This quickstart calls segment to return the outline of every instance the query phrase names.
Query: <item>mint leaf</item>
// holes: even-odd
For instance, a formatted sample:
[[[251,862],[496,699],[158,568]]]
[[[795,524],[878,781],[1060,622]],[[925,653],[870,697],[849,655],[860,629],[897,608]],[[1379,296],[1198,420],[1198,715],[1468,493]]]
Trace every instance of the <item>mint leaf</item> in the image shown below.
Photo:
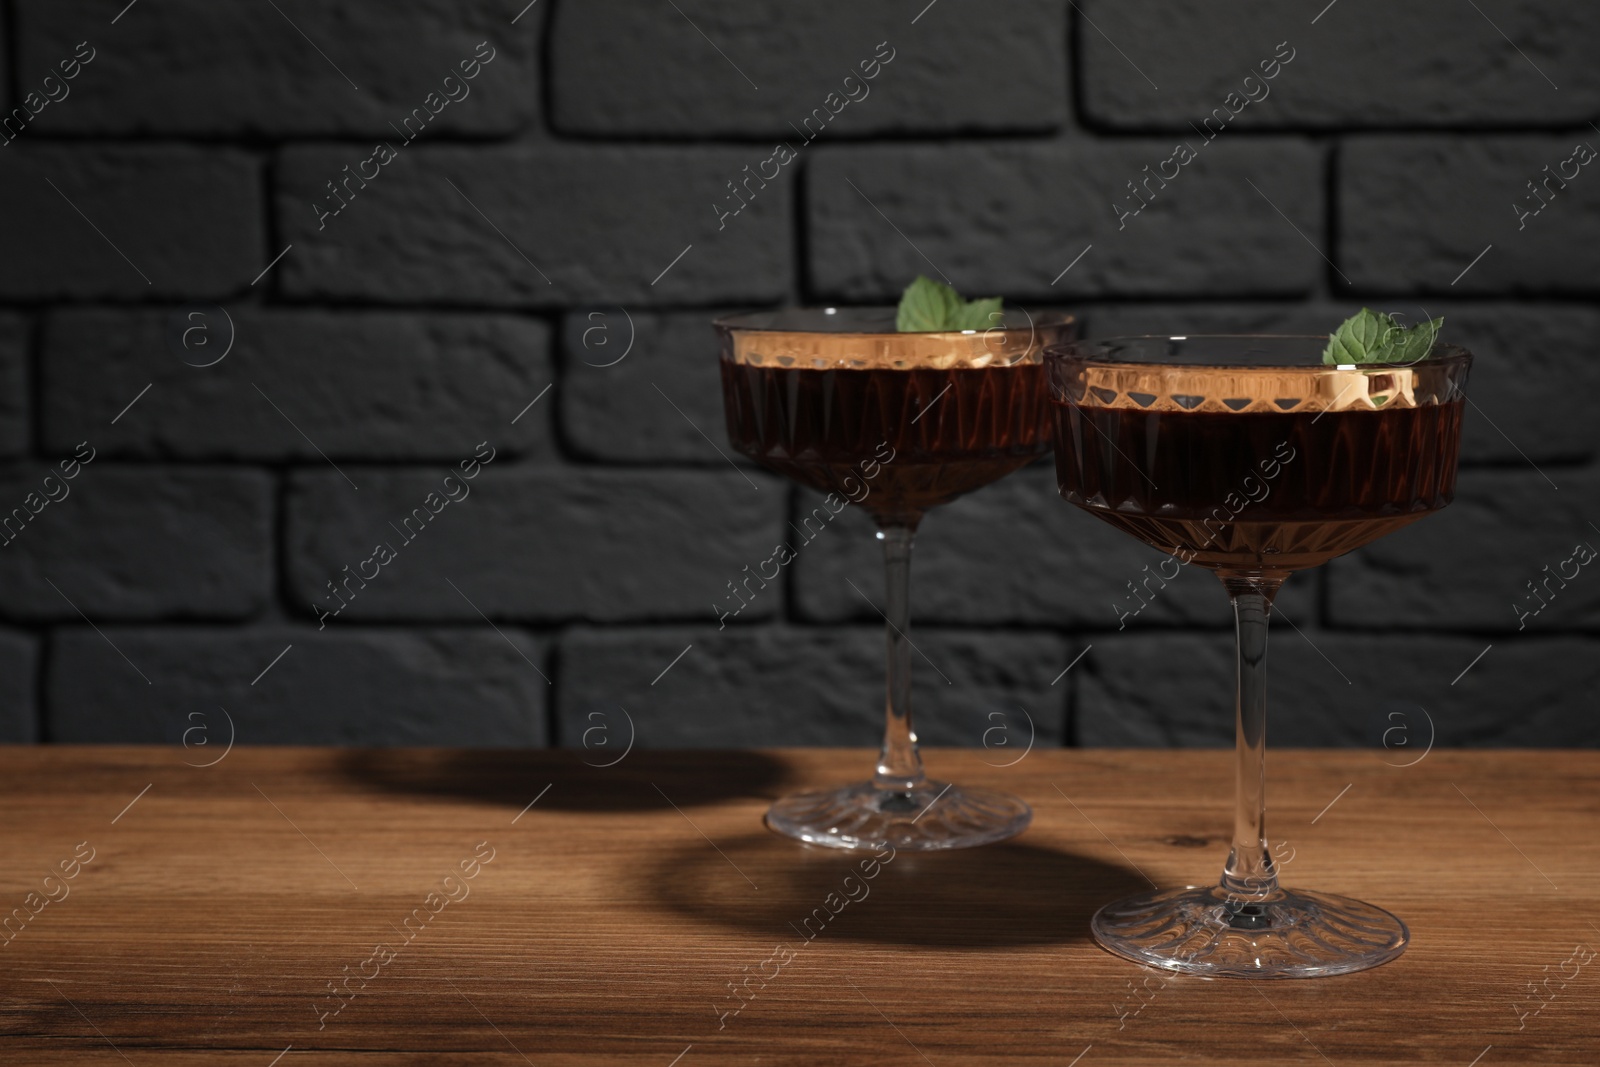
[[[897,310],[896,329],[901,332],[929,332],[989,329],[1000,321],[994,317],[1002,309],[1002,297],[984,298],[968,302],[963,300],[954,288],[920,275],[904,291]]]
[[[986,330],[1000,323],[999,315],[1002,307],[1002,298],[998,297],[976,299],[965,303],[954,318],[951,329],[972,330]]]
[[[904,290],[897,312],[896,329],[901,332],[929,332],[949,329],[948,322],[962,305],[961,298],[952,287],[920,275]]]
[[[1360,312],[1343,322],[1331,336],[1324,354],[1324,363],[1335,365],[1368,362],[1371,353],[1382,345],[1393,323],[1389,317],[1363,307]]]
[[[1400,327],[1395,335],[1392,335],[1390,343],[1393,352],[1386,361],[1395,362],[1414,363],[1426,357],[1433,346],[1444,321],[1442,317],[1408,328]]]
[[[1444,322],[1443,317],[1409,327],[1403,326],[1392,316],[1363,307],[1360,312],[1348,319],[1331,335],[1323,356],[1323,363],[1330,365],[1349,365],[1379,363],[1414,363],[1425,357],[1431,349]]]

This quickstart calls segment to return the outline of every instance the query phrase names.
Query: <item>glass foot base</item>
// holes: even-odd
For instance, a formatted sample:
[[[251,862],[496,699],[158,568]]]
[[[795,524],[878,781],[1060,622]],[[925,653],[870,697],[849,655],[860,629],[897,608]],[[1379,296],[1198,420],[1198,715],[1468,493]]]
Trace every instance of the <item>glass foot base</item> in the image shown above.
[[[1006,839],[1019,833],[1031,823],[1031,807],[1010,794],[978,788],[965,788],[929,781],[909,791],[883,791],[868,781],[827,791],[792,795],[774,802],[766,816],[766,825],[773,831],[811,844],[844,849],[870,849],[886,843],[898,850],[926,851],[971,847]]]
[[[1338,975],[1375,967],[1400,955],[1410,938],[1405,924],[1389,912],[1350,898],[1307,891],[1279,890],[1277,899],[1267,902],[1240,900],[1219,887],[1194,887],[1141,894],[1103,906],[1090,923],[1096,942],[1114,954],[1147,966],[1207,977],[1287,978]]]

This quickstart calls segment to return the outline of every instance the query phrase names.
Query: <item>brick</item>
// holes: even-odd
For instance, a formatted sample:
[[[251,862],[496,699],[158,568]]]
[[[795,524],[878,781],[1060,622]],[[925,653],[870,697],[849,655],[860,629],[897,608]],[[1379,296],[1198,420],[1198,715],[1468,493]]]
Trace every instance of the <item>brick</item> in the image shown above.
[[[32,329],[29,320],[20,316],[0,314],[0,457],[10,458],[24,455],[31,445],[29,365]]]
[[[427,131],[493,136],[512,133],[533,120],[537,109],[538,18],[524,19],[513,29],[502,4],[441,0],[405,0],[376,7],[350,2],[240,5],[184,0],[135,8],[108,29],[103,5],[86,0],[18,0],[17,9],[22,90],[40,86],[88,35],[95,56],[66,86],[70,94],[57,105],[47,105],[36,121],[42,131],[98,134],[257,135],[265,136],[368,135],[384,137],[431,93],[454,93]],[[474,79],[461,83],[459,62],[473,59],[479,43],[487,40],[495,57]]]
[[[804,5],[716,0],[674,8],[639,7],[621,0],[558,5],[552,17],[552,103],[555,125],[563,132],[657,137],[762,136],[791,139],[825,130],[828,137],[891,133],[937,133],[1050,130],[1065,119],[1067,94],[1065,7],[1043,0],[1009,3],[1002,20],[976,8],[933,9],[911,26],[909,13],[839,0]],[[888,55],[871,80],[861,81],[861,62]],[[839,117],[804,128],[801,122],[820,107],[826,117],[837,107]]]
[[[400,631],[270,626],[236,630],[204,630],[193,627],[107,629],[105,638],[84,627],[63,628],[54,634],[48,671],[49,727],[53,741],[182,744],[185,763],[202,764],[223,756],[230,731],[238,744],[537,746],[546,744],[548,684],[533,667],[545,658],[539,641],[512,629],[501,634],[487,628]]]
[[[1526,0],[1494,5],[1490,17],[1447,0],[1421,0],[1384,9],[1379,19],[1352,8],[1291,14],[1273,0],[1183,0],[1086,0],[1080,7],[1093,26],[1078,25],[1084,112],[1093,123],[1120,127],[1188,129],[1188,122],[1199,123],[1231,93],[1255,95],[1228,124],[1230,128],[1540,125],[1589,120],[1600,106],[1600,82],[1586,56],[1600,32],[1600,13],[1584,5],[1545,5]],[[1273,57],[1281,41],[1290,60],[1266,83],[1243,83]],[[1449,43],[1447,47],[1418,47],[1429,41]]]
[[[1592,503],[1600,489],[1600,480],[1592,469],[1546,469],[1543,474],[1525,467],[1517,469],[1463,471],[1451,507],[1330,564],[1330,622],[1349,627],[1517,632],[1523,625],[1531,634],[1600,628],[1600,562],[1562,567],[1579,543],[1600,548],[1600,531],[1593,526]],[[1566,588],[1552,578],[1544,608],[1528,589],[1566,569]],[[1521,611],[1534,612],[1523,621]]]
[[[1320,153],[1305,141],[1285,138],[1205,145],[1163,190],[1152,177],[1153,197],[1138,215],[1119,220],[1117,204],[1132,212],[1140,202],[1125,185],[1174,154],[1172,141],[1013,143],[820,149],[806,181],[811,283],[820,293],[854,301],[895,299],[914,275],[943,273],[963,292],[1001,292],[1013,299],[1060,299],[1063,295],[1300,294],[1308,290],[1327,266],[1295,228],[1317,238],[1321,233]]]
[[[711,325],[715,312],[662,313],[630,312],[614,307],[567,315],[563,327],[564,376],[560,419],[565,437],[582,457],[615,462],[671,462],[723,464],[723,456],[742,461],[729,445],[725,428],[717,337]]]
[[[510,421],[554,380],[546,327],[539,321],[502,315],[278,310],[244,306],[227,311],[153,310],[77,309],[55,313],[46,321],[43,364],[44,438],[49,449],[67,452],[87,437],[108,455],[325,462],[325,458],[459,461],[486,439],[509,454],[549,456],[553,447],[549,398]],[[151,388],[113,427],[107,423],[147,385]]]
[[[579,748],[592,711],[604,712],[610,734],[625,728],[618,706],[632,716],[639,747],[739,748],[790,745],[876,746],[883,735],[884,638],[882,626],[817,629],[776,628],[577,630],[560,641],[557,698],[562,744]],[[987,738],[999,764],[1024,748],[1031,718],[1038,745],[1058,745],[1063,729],[1064,695],[1049,682],[1066,663],[1063,641],[1051,634],[923,631],[911,637],[926,658],[913,657],[913,722],[923,744],[980,747],[990,727],[1005,726]],[[870,760],[840,770],[841,776],[870,776]],[[661,672],[688,644],[693,647],[662,676]]]
[[[1591,308],[1545,304],[1522,306],[1506,303],[1435,304],[1428,302],[1432,314],[1446,316],[1446,338],[1469,349],[1475,355],[1467,390],[1470,399],[1463,434],[1463,462],[1513,464],[1526,469],[1527,462],[1542,464],[1592,460],[1600,443],[1593,425],[1590,398],[1600,394],[1600,364],[1585,355],[1600,332],[1600,314]],[[1413,308],[1409,321],[1420,319],[1420,312]]]
[[[311,602],[332,610],[340,603],[327,588],[330,580],[379,568],[365,589],[352,583],[343,617],[329,621],[330,628],[360,617],[482,621],[479,611],[494,619],[621,621],[668,618],[716,619],[713,603],[728,594],[727,584],[770,556],[782,532],[785,497],[780,484],[757,473],[709,472],[489,467],[465,484],[469,495],[454,504],[446,502],[428,523],[401,524],[433,492],[441,492],[443,471],[346,467],[359,492],[334,472],[307,471],[292,477],[287,504],[288,585],[295,610],[309,615]],[[766,617],[781,609],[782,591],[774,586],[750,605],[740,621]],[[361,566],[379,543],[390,544],[396,557],[385,565]]]
[[[1304,635],[1275,625],[1269,644],[1268,746],[1355,745],[1372,748],[1375,773],[1419,759],[1431,737],[1437,747],[1468,746],[1550,747],[1600,744],[1600,728],[1591,712],[1593,691],[1600,682],[1600,642],[1574,638],[1514,638],[1498,644],[1463,674],[1488,642],[1477,638],[1424,635],[1365,636],[1314,631]],[[1146,633],[1105,640],[1084,659],[1073,705],[1074,741],[1085,746],[1231,745],[1233,734],[1233,650],[1229,637]]]
[[[1587,126],[1564,135],[1461,137],[1415,135],[1350,138],[1338,154],[1338,265],[1354,287],[1384,293],[1593,294],[1600,269],[1600,166],[1566,167],[1578,174],[1560,190],[1557,177],[1550,179],[1553,196],[1537,215],[1520,218],[1517,204],[1530,211],[1539,205],[1527,183],[1545,177],[1544,166],[1555,172],[1580,143],[1600,151],[1600,138]]]
[[[0,588],[7,590],[2,609],[8,617],[32,620],[134,620],[193,617],[229,620],[251,616],[266,606],[272,581],[272,511],[270,478],[263,472],[206,468],[117,467],[99,458],[76,468],[76,478],[64,481],[60,468],[38,464],[12,464],[0,471],[0,501],[10,540],[0,543]],[[29,514],[30,493],[42,509],[27,522],[16,516]]]
[[[0,744],[32,743],[38,741],[38,716],[36,708],[36,680],[39,656],[37,642],[30,635],[9,631],[0,631],[0,668],[8,682],[0,693]]]
[[[1588,412],[1588,398],[1600,394],[1600,365],[1586,355],[1594,337],[1600,336],[1600,315],[1586,307],[1545,303],[1527,305],[1505,302],[1429,300],[1425,306],[1400,300],[1374,301],[1374,306],[1414,322],[1424,317],[1443,316],[1446,321],[1444,338],[1467,348],[1475,357],[1468,388],[1472,401],[1463,433],[1462,462],[1514,464],[1586,461],[1595,457],[1597,441]],[[1101,337],[1148,333],[1266,332],[1326,334],[1361,306],[1355,302],[1302,304],[1118,304],[1082,308],[1088,336]]]
[[[264,212],[259,164],[246,152],[215,147],[73,144],[26,144],[18,142],[0,172],[0,200],[8,205],[7,255],[0,257],[0,290],[13,300],[121,298],[129,299],[221,297],[245,289],[266,264],[262,226]]]
[[[322,217],[314,204],[338,205],[325,185],[372,154],[362,145],[302,146],[284,151],[278,169],[277,209],[286,237],[297,246],[280,268],[284,290],[298,297],[358,298],[386,302],[428,301],[521,306],[628,303],[776,301],[790,290],[793,241],[789,217],[792,182],[773,182],[737,214],[720,219],[714,203],[732,196],[724,186],[761,157],[749,149],[541,146],[466,149],[398,144],[395,156],[363,190],[351,179],[352,196],[337,216]]]
[[[912,569],[912,611],[915,624],[1039,624],[1094,631],[1179,625],[1222,627],[1232,625],[1225,593],[1213,576],[1199,567],[1186,567],[1164,584],[1159,568],[1169,558],[1060,499],[1052,461],[1048,460],[931,512],[919,528]],[[883,596],[882,552],[868,515],[850,507],[799,550],[794,567],[794,598],[803,618],[829,622],[877,619]],[[1286,585],[1282,609],[1295,620],[1316,617],[1315,580],[1303,579]],[[810,493],[800,495],[799,518],[809,515],[822,499]]]

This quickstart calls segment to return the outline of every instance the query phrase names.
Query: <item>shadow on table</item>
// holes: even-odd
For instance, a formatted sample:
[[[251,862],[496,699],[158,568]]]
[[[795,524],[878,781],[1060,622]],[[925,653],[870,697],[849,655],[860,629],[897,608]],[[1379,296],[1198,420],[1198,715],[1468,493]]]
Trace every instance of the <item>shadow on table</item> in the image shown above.
[[[756,799],[773,797],[789,779],[789,768],[780,760],[758,752],[689,753],[666,750],[637,750],[613,767],[596,767],[589,753],[569,750],[347,750],[341,761],[341,770],[357,782],[384,791],[503,804],[516,812],[538,796],[538,807],[572,811],[643,811],[698,806],[746,797]]]
[[[1088,940],[1090,916],[1104,903],[1151,887],[1133,870],[1080,855],[1014,841],[972,849],[930,853],[898,852],[868,880],[860,864],[871,857],[802,845],[765,833],[718,841],[717,849],[697,837],[672,850],[665,861],[639,871],[637,890],[672,911],[705,922],[770,934],[775,943],[817,939],[955,948],[996,948]]]

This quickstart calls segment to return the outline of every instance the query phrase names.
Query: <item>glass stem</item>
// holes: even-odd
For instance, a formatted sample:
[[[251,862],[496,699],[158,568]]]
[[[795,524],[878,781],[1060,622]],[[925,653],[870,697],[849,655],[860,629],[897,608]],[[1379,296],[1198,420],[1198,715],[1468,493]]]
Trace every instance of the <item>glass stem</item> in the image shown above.
[[[877,534],[884,544],[886,592],[886,722],[883,745],[874,780],[877,789],[898,792],[910,791],[926,779],[911,720],[911,645],[909,639],[909,573],[915,523],[883,526]]]
[[[1275,900],[1280,896],[1274,862],[1265,835],[1266,659],[1270,615],[1273,599],[1287,575],[1283,573],[1247,573],[1222,571],[1218,574],[1227,590],[1235,613],[1237,653],[1236,720],[1236,792],[1232,846],[1220,884],[1235,908]]]

